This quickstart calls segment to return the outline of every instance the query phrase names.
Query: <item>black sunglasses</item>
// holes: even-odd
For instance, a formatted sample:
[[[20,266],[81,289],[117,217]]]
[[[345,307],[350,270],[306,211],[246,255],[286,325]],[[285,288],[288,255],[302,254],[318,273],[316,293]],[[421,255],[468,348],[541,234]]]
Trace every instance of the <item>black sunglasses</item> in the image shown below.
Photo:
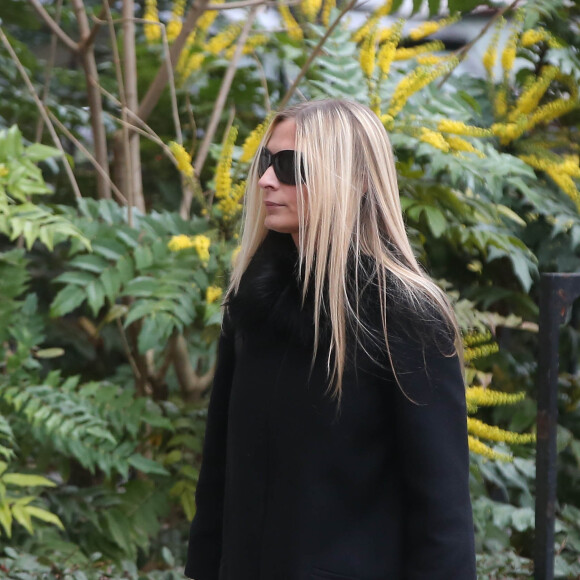
[[[259,155],[258,164],[258,174],[260,179],[271,165],[277,178],[281,183],[288,185],[296,185],[295,158],[296,154],[294,150],[283,150],[273,154],[267,148],[262,148]],[[300,160],[300,173],[303,181],[303,171],[302,160]]]

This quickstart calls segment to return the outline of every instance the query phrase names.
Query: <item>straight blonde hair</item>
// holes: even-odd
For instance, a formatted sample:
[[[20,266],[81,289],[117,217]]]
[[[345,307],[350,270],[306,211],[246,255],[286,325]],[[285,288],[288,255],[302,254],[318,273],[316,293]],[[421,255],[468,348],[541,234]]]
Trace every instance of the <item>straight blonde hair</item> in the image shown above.
[[[386,131],[378,118],[369,108],[340,98],[306,102],[292,107],[275,115],[263,137],[260,147],[266,146],[276,126],[284,120],[293,119],[296,125],[296,176],[299,219],[299,258],[303,283],[303,300],[313,282],[315,344],[312,363],[315,359],[320,333],[321,311],[330,320],[331,334],[327,365],[332,393],[340,401],[342,390],[342,378],[345,367],[347,331],[348,326],[369,336],[374,333],[359,318],[359,291],[368,280],[358,280],[358,268],[354,269],[354,281],[347,263],[359,264],[362,256],[370,257],[376,276],[382,323],[382,339],[392,365],[387,336],[387,273],[392,273],[388,280],[407,296],[411,307],[424,314],[436,310],[453,332],[456,351],[461,349],[456,318],[447,297],[419,266],[408,239],[402,215],[393,153]],[[244,204],[241,248],[235,263],[226,297],[237,293],[242,276],[267,233],[264,221],[266,216],[261,189],[258,184],[257,155],[250,167]],[[300,175],[299,154],[302,159],[304,176]],[[347,294],[354,289],[354,299]]]

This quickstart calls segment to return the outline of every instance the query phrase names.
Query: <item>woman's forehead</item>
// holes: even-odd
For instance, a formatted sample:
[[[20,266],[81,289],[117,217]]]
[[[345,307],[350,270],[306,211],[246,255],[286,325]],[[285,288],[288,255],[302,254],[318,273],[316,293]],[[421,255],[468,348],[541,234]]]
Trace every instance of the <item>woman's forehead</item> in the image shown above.
[[[267,148],[272,154],[282,150],[291,149],[289,150],[295,149],[296,137],[296,122],[292,119],[285,119],[277,124],[274,128],[267,144]]]

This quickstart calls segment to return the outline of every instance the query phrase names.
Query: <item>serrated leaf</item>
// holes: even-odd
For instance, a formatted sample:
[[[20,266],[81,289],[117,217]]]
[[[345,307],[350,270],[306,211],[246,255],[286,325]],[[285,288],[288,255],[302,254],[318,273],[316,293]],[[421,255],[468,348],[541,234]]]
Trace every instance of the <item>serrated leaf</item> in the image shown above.
[[[85,299],[85,294],[83,290],[78,287],[72,286],[67,286],[60,291],[56,296],[50,307],[50,316],[55,317],[64,316],[79,306]]]
[[[146,458],[140,454],[134,454],[128,458],[128,462],[131,466],[140,471],[144,473],[149,474],[169,475],[169,473],[162,465],[157,462],[150,459]]]
[[[30,516],[40,520],[54,525],[63,530],[65,529],[62,522],[58,516],[48,511],[38,507],[32,506],[26,506],[26,510]]]
[[[62,348],[55,347],[51,348],[41,349],[35,352],[35,357],[37,358],[46,359],[50,359],[59,357],[64,355],[66,351]]]

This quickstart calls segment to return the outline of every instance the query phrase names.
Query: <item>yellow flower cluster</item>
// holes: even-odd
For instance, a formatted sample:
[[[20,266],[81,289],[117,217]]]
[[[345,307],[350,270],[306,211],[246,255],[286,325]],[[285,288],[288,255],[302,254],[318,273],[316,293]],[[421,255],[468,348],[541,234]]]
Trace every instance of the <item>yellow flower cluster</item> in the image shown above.
[[[506,77],[512,69],[516,58],[517,43],[519,35],[519,31],[514,31],[510,36],[505,45],[501,58],[502,66],[504,70],[504,74]]]
[[[444,74],[456,66],[458,62],[454,57],[442,65],[430,68],[421,66],[412,71],[399,82],[394,91],[388,113],[393,117],[398,114],[412,95],[429,84],[438,77]]]
[[[178,73],[181,83],[188,79],[193,73],[200,69],[205,59],[205,54],[200,52],[195,52],[187,54],[183,51],[185,55],[182,62],[181,56],[175,71]]]
[[[465,362],[470,362],[470,361],[483,358],[499,351],[499,345],[495,343],[485,345],[468,348],[464,350],[464,358]]]
[[[360,50],[360,54],[359,57],[361,68],[366,77],[370,79],[372,77],[376,63],[376,34],[373,32],[365,39]]]
[[[467,419],[468,431],[472,434],[485,439],[498,442],[504,442],[512,444],[524,444],[533,442],[536,440],[536,436],[530,433],[524,434],[516,433],[502,429],[498,427],[489,425],[473,417],[468,417]]]
[[[230,222],[234,220],[239,214],[242,209],[242,201],[246,188],[246,181],[243,181],[230,188],[228,194],[219,200],[218,207],[221,210],[224,220]]]
[[[181,31],[182,27],[182,19],[184,14],[185,8],[186,0],[175,0],[173,6],[169,22],[167,26],[167,36],[169,42],[173,42],[179,35]]]
[[[391,65],[397,51],[397,46],[400,40],[404,24],[404,20],[401,19],[390,28],[384,30],[377,34],[377,40],[379,36],[383,39],[378,41],[383,43],[380,48],[377,59],[377,63],[381,72],[382,78],[386,78],[389,74]],[[388,36],[384,35],[385,30],[388,32]]]
[[[438,122],[437,128],[440,132],[475,137],[488,137],[492,136],[491,130],[474,126],[468,125],[463,122],[449,119],[443,119]]]
[[[266,130],[270,122],[272,115],[268,115],[268,117],[251,132],[246,138],[243,145],[240,161],[245,163],[250,162],[256,153]]]
[[[144,23],[144,33],[148,44],[152,44],[158,42],[161,38],[161,30],[159,20],[157,5],[157,0],[145,0],[145,8],[143,16],[144,20],[149,21]]]
[[[517,123],[494,123],[490,128],[493,135],[499,137],[502,144],[505,145],[518,138],[526,131],[526,121],[524,120]]]
[[[218,11],[214,10],[206,10],[201,16],[198,20],[197,25],[197,29],[203,32],[207,32],[210,27],[218,16]]]
[[[511,461],[512,457],[509,455],[503,453],[497,452],[479,440],[472,436],[468,434],[468,444],[471,451],[475,453],[493,460]]]
[[[205,50],[211,54],[217,55],[218,54],[229,47],[235,40],[242,30],[243,25],[240,23],[233,23],[228,26],[209,40],[205,46]]]
[[[524,32],[521,37],[520,42],[522,46],[526,48],[538,43],[546,39],[550,36],[545,29],[531,29]]]
[[[445,138],[451,148],[455,151],[473,153],[479,157],[484,159],[485,155],[476,148],[475,148],[473,144],[464,139],[461,138],[454,135],[449,135],[445,137]]]
[[[419,139],[424,142],[429,144],[432,146],[445,152],[449,151],[450,146],[441,133],[422,127],[421,132]]]
[[[222,199],[227,196],[231,188],[231,177],[230,173],[231,169],[233,151],[236,138],[237,138],[238,128],[232,125],[227,136],[219,158],[216,170],[215,184],[216,190],[216,196],[218,199]]]
[[[493,406],[513,404],[519,402],[525,398],[525,393],[523,392],[513,394],[501,392],[479,386],[466,388],[466,399],[469,404],[477,406]]]
[[[505,86],[498,89],[493,102],[495,115],[501,118],[506,117],[507,111],[507,98]]]
[[[8,174],[9,176],[10,171],[4,164],[0,164],[0,177],[6,177]]]
[[[321,20],[324,26],[328,26],[329,24],[330,14],[332,10],[336,7],[336,0],[324,0],[321,16]]]
[[[321,8],[322,4],[322,0],[302,0],[300,3],[300,10],[309,21],[313,22]]]
[[[248,39],[243,49],[242,54],[251,54],[256,47],[261,46],[265,44],[269,41],[269,37],[264,34],[257,34]],[[226,50],[225,54],[228,59],[230,59],[233,57],[235,50],[235,44]]]
[[[493,339],[492,333],[488,328],[484,331],[472,331],[463,336],[462,342],[465,347],[471,347],[480,344],[488,342]]]
[[[202,235],[189,236],[181,234],[183,235],[174,235],[168,243],[169,251],[176,252],[192,248],[195,249],[200,259],[204,262],[208,262],[210,257],[209,250],[211,243],[210,239],[206,236]]]
[[[191,162],[191,156],[185,149],[182,145],[175,142],[170,142],[169,146],[170,150],[174,157],[178,170],[184,175],[189,178],[192,178],[194,173],[194,169]]]
[[[426,53],[430,53],[435,51],[439,51],[444,49],[444,43],[441,41],[432,41],[415,47],[409,48],[401,48],[397,49],[394,58],[395,61],[407,60]]]
[[[288,6],[284,4],[280,4],[278,8],[283,21],[286,27],[288,34],[291,39],[295,41],[299,41],[303,40],[303,34],[302,30],[300,26],[292,14]]]
[[[547,90],[549,86],[556,77],[559,71],[556,67],[550,65],[543,67],[537,79],[529,85],[519,98],[514,108],[510,113],[508,118],[512,122],[516,120],[519,115],[527,115],[535,109]]]
[[[384,114],[380,116],[380,118],[381,122],[384,126],[387,131],[391,131],[394,127],[394,119],[391,115],[387,114]]]
[[[565,99],[559,98],[536,109],[529,120],[530,129],[531,128],[540,123],[546,123],[558,118],[574,109],[580,105],[572,98]]]
[[[209,305],[210,304],[214,302],[221,297],[223,292],[221,288],[216,286],[209,286],[206,291],[206,301]]]
[[[496,58],[497,52],[497,44],[502,30],[505,24],[505,19],[501,18],[495,28],[495,30],[482,59],[483,64],[485,68],[490,79],[493,79],[493,69],[495,65]]]
[[[439,64],[443,62],[445,57],[438,56],[434,55],[418,55],[416,58],[418,64],[426,66],[431,66]]]
[[[433,34],[437,32],[443,28],[452,24],[458,21],[459,17],[451,17],[435,21],[429,21],[425,22],[410,32],[409,36],[412,40],[416,41]]]

